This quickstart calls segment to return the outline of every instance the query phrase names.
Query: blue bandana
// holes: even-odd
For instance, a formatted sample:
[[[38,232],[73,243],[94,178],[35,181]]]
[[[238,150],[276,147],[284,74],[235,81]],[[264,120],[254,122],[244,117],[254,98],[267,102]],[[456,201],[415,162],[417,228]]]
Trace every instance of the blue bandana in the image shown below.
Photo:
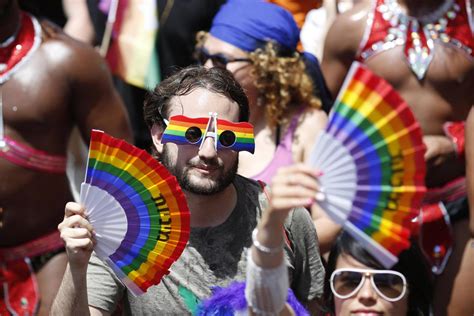
[[[222,6],[217,14],[214,18],[210,32],[212,36],[231,44],[245,51],[250,52],[260,47],[263,47],[266,42],[273,41],[277,43],[284,49],[294,52],[299,40],[299,30],[292,16],[288,11],[277,5],[258,0],[230,0]]]

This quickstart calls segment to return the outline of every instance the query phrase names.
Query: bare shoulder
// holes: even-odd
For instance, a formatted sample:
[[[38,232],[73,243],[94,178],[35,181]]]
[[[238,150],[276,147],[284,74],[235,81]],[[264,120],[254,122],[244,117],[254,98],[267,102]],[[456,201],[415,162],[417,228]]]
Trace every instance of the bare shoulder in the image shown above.
[[[307,108],[302,114],[299,119],[298,126],[295,132],[296,136],[301,140],[301,144],[305,147],[311,147],[315,140],[317,136],[326,126],[327,122],[327,116],[325,112],[319,109]]]
[[[324,111],[320,109],[310,108],[306,108],[303,112],[299,119],[297,131],[302,130],[303,131],[307,129],[316,130],[316,131],[324,128],[327,122],[327,116]]]
[[[365,1],[353,7],[351,10],[350,10],[336,17],[327,34],[325,40],[323,58],[321,66],[322,71],[329,89],[334,97],[337,93],[350,66],[355,59],[366,28],[368,19],[372,4],[372,1]]]
[[[355,54],[363,37],[371,7],[371,1],[366,1],[358,4],[348,11],[337,16],[327,33],[325,47],[325,52],[328,48],[335,52],[342,52]]]
[[[327,116],[325,112],[319,109],[308,108],[307,107],[299,118],[298,124],[295,133],[294,146],[298,146],[298,151],[300,154],[298,156],[298,161],[306,161],[309,157],[313,146],[319,133],[326,127],[327,121]]]
[[[88,76],[91,80],[95,78],[99,79],[101,76],[108,75],[107,67],[103,59],[94,48],[87,44],[76,40],[67,35],[56,25],[48,21],[42,21],[41,24],[43,32],[43,43],[41,47],[42,52],[48,63],[56,70],[60,70],[67,74],[70,79],[80,79]]]
[[[54,24],[43,21],[41,24],[43,32],[43,42],[40,49],[44,70],[56,78],[56,83],[63,84],[68,87],[69,97],[69,105],[84,140],[88,143],[90,130],[94,128],[103,130],[112,135],[131,141],[131,132],[126,111],[122,101],[114,88],[110,72],[103,58],[91,46],[75,40],[67,35]]]

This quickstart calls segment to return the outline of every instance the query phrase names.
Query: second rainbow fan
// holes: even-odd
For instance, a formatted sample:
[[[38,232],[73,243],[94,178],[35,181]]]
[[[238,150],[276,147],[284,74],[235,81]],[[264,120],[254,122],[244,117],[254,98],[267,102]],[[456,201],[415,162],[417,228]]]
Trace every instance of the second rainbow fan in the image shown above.
[[[88,219],[96,232],[97,243],[94,249],[99,258],[106,262],[120,279],[134,295],[141,295],[151,286],[159,283],[162,277],[169,272],[169,268],[179,257],[184,249],[189,238],[190,223],[189,212],[186,200],[175,177],[169,173],[167,169],[146,152],[123,141],[112,137],[101,131],[92,130],[88,163],[85,181],[81,184],[80,201],[85,207]]]
[[[318,203],[334,221],[340,224],[374,256],[386,267],[390,267],[398,261],[397,257],[401,251],[409,247],[413,228],[412,221],[418,214],[426,189],[424,184],[425,172],[424,152],[425,148],[422,139],[422,132],[408,105],[388,83],[358,63],[353,63],[333,107],[326,130],[322,132],[312,152],[311,161],[312,165],[324,173],[319,179],[326,196],[325,200]]]

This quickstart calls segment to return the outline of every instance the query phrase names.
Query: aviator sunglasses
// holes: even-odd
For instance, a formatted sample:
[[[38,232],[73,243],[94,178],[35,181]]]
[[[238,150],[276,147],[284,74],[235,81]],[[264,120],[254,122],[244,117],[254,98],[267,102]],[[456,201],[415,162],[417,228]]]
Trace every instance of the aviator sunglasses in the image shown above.
[[[244,122],[236,123],[221,119],[217,119],[217,113],[211,112],[208,117],[194,118],[190,118],[182,115],[172,116],[169,121],[165,121],[167,126],[163,134],[162,143],[174,143],[178,145],[198,145],[202,148],[203,141],[206,137],[210,137],[214,138],[215,149],[230,149],[236,151],[243,151],[254,152],[254,138],[253,127],[250,123]]]
[[[356,269],[337,269],[332,274],[330,280],[330,286],[332,291],[335,296],[341,299],[346,299],[355,295],[362,287],[366,278],[369,278],[372,287],[379,296],[388,301],[393,302],[400,300],[405,294],[407,286],[405,277],[399,272],[391,270],[378,270]]]
[[[226,68],[228,63],[239,62],[247,62],[251,64],[252,60],[248,58],[229,58],[222,54],[209,54],[209,53],[206,49],[202,48],[197,51],[197,58],[200,65],[204,65],[209,59],[212,61],[213,66],[224,69]]]

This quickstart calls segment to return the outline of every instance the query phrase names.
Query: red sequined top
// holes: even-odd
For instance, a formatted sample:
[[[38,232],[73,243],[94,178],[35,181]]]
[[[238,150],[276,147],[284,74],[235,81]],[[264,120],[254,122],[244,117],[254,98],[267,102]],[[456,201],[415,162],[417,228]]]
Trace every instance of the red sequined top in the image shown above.
[[[380,52],[399,46],[404,46],[403,52],[410,67],[419,80],[423,79],[434,55],[434,43],[440,43],[452,46],[464,52],[470,58],[474,58],[474,24],[471,17],[471,9],[469,0],[456,0],[446,1],[436,10],[430,14],[422,17],[414,17],[408,16],[395,0],[375,0],[374,5],[369,15],[366,30],[357,55],[357,59],[362,62]]]

